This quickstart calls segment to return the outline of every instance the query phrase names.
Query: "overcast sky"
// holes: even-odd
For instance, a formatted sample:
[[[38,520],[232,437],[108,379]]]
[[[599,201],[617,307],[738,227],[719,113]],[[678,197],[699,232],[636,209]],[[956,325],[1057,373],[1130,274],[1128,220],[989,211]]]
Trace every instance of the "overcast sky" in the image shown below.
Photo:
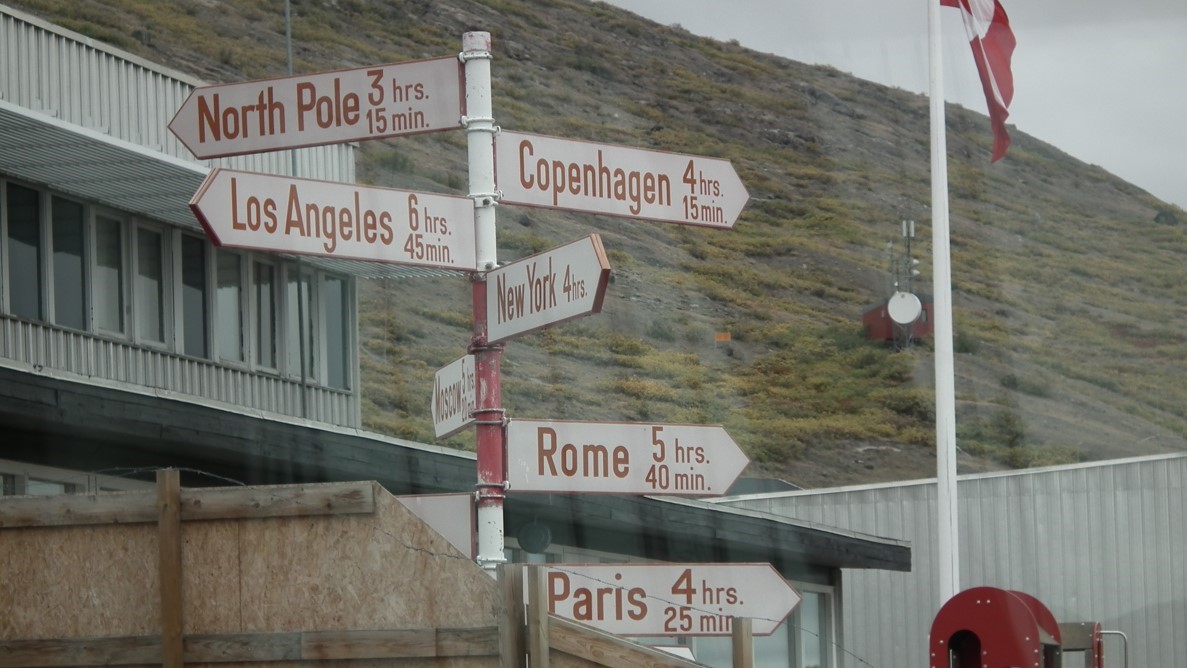
[[[1096,164],[1161,198],[1187,209],[1187,0],[1002,0],[1017,39],[1013,62],[1015,93],[1008,123],[1089,163]],[[691,32],[723,40],[736,39],[747,47],[804,62],[826,64],[870,80],[925,94],[927,86],[927,0],[608,0],[635,13],[667,25],[678,24]],[[943,10],[945,98],[982,113],[987,109],[958,10]]]

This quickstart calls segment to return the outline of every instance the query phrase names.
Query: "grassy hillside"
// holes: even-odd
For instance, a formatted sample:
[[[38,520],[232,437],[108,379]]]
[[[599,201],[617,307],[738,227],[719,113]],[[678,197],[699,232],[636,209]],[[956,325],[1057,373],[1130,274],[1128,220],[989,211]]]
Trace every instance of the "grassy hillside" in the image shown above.
[[[926,98],[659,25],[603,4],[572,0],[414,0],[378,2],[293,1],[297,70],[312,71],[451,54],[468,28],[491,31],[494,41],[494,105],[497,122],[510,129],[730,159],[753,197],[733,231],[722,231],[504,206],[499,211],[500,260],[512,260],[599,231],[615,273],[602,314],[511,342],[504,357],[504,398],[510,417],[720,423],[750,453],[754,472],[810,486],[934,476],[931,350],[927,342],[900,352],[862,337],[861,310],[889,294],[887,242],[898,241],[900,220],[918,221],[921,285],[930,286],[930,225]],[[1087,165],[1018,130],[1006,160],[989,165],[990,130],[983,115],[950,105],[948,115],[959,444],[962,472],[1187,449],[1187,336],[1187,290],[1183,289],[1187,215],[1093,165]],[[34,0],[11,3],[70,28],[215,82],[284,74],[283,4],[258,0],[197,0],[176,4],[133,0]],[[370,428],[431,443],[429,397],[433,371],[464,353],[470,328],[468,282],[456,279],[372,282],[361,289],[365,420]],[[385,186],[465,193],[465,151],[461,132],[363,144],[359,164],[360,180]],[[473,437],[465,432],[447,443],[469,448]]]

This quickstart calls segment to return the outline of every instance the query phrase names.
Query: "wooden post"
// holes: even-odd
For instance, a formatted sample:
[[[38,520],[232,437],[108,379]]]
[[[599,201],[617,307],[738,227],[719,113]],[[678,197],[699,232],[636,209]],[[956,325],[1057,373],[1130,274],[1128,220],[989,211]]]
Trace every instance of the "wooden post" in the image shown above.
[[[183,664],[182,616],[182,573],[180,499],[180,480],[179,471],[175,469],[157,471],[158,542],[162,663],[163,668],[181,668]]]
[[[498,566],[499,608],[498,626],[500,663],[500,668],[525,668],[526,649],[525,644],[525,626],[526,620],[523,596],[523,566],[518,564],[502,564]]]
[[[528,566],[528,609],[527,636],[528,652],[531,668],[550,668],[549,612],[548,607],[544,600],[544,569],[539,566]]]
[[[733,668],[753,668],[754,662],[752,623],[750,618],[733,617],[732,622],[732,646]]]

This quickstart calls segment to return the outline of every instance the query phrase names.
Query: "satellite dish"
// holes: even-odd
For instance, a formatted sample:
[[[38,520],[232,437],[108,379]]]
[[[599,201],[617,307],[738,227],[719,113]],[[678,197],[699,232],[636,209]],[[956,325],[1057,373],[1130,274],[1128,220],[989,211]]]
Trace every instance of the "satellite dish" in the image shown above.
[[[888,300],[887,310],[892,320],[897,324],[906,325],[913,323],[919,318],[922,312],[922,305],[918,297],[913,294],[901,291],[896,293]]]

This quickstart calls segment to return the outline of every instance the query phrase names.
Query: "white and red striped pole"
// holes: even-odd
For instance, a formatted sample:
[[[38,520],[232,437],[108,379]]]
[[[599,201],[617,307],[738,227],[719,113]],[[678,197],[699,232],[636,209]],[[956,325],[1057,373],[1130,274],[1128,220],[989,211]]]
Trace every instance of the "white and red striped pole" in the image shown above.
[[[477,563],[484,568],[493,569],[504,562],[504,504],[506,484],[505,439],[505,418],[501,398],[500,366],[502,346],[488,344],[486,301],[486,272],[497,266],[496,211],[497,198],[494,161],[494,134],[498,131],[493,119],[491,85],[491,38],[489,32],[468,32],[463,35],[461,59],[464,64],[466,112],[463,122],[467,136],[469,189],[475,206],[476,272],[473,283],[473,306],[474,328],[470,351],[476,358],[476,399],[475,418],[477,461],[476,498],[478,546]]]

